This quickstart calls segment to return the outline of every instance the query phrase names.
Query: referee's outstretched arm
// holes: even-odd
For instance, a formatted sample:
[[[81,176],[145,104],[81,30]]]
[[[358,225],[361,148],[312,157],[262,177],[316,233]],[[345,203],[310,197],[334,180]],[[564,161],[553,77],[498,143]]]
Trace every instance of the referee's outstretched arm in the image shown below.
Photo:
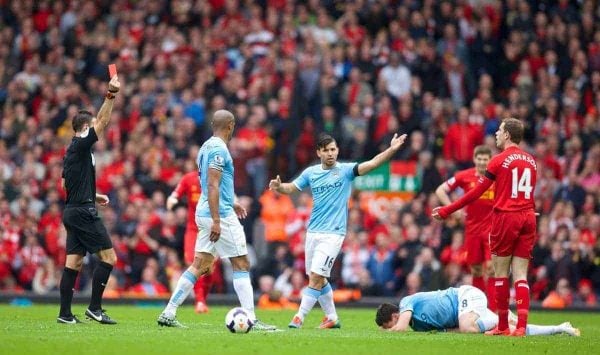
[[[119,91],[120,87],[120,83],[116,74],[110,81],[109,84],[108,92],[105,97],[105,99],[99,111],[98,110],[97,118],[94,124],[94,128],[98,136],[100,136],[109,123],[112,111],[115,94]]]

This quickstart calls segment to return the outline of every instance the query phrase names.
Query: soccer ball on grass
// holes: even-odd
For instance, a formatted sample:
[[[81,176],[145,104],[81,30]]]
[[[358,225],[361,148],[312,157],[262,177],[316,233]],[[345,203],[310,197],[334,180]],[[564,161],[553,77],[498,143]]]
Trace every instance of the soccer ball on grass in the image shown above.
[[[237,307],[230,310],[227,314],[225,318],[225,325],[230,332],[235,333],[248,333],[252,328],[254,324],[250,318],[248,313],[244,308]]]

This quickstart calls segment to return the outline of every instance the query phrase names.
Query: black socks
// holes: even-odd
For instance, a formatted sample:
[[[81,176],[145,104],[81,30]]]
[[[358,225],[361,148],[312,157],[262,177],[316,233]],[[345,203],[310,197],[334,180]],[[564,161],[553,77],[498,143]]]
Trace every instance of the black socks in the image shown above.
[[[102,296],[107,283],[108,279],[113,268],[114,267],[110,264],[100,261],[95,270],[93,275],[92,282],[92,293],[89,308],[92,312],[101,309]]]
[[[67,317],[72,316],[71,307],[72,300],[73,296],[73,290],[76,280],[79,271],[65,267],[63,273],[60,283],[60,311],[59,316],[63,317]]]

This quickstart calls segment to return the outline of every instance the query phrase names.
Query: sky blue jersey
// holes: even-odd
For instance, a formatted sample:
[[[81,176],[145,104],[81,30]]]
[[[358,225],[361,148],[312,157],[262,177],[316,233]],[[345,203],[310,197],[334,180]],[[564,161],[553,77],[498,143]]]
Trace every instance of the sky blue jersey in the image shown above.
[[[325,171],[320,164],[309,167],[302,172],[292,183],[300,190],[310,186],[313,197],[313,206],[307,232],[338,234],[344,237],[346,233],[348,210],[348,201],[351,195],[352,181],[358,172],[357,167],[357,163],[337,163],[334,167]]]
[[[407,311],[413,311],[410,323],[410,327],[415,331],[425,331],[450,329],[458,327],[458,288],[447,288],[449,289],[429,292],[420,292],[403,298],[400,303],[400,313]]]
[[[208,169],[215,169],[222,172],[221,181],[219,187],[219,214],[222,219],[235,213],[233,208],[234,198],[234,171],[233,160],[224,141],[221,138],[213,136],[206,141],[200,149],[197,158],[198,171],[201,188],[201,195],[196,208],[196,216],[203,217],[211,217],[208,201]]]

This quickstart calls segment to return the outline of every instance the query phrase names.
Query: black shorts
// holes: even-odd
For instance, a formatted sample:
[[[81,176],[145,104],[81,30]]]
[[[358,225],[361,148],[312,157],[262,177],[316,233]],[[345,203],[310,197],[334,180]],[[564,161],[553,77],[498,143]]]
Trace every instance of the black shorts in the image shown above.
[[[94,254],[102,250],[113,248],[112,242],[104,225],[98,214],[96,207],[91,205],[72,207],[74,206],[67,206],[64,211],[63,216],[63,220],[67,233],[66,249],[67,255],[75,254],[80,255],[84,255],[88,252]]]

